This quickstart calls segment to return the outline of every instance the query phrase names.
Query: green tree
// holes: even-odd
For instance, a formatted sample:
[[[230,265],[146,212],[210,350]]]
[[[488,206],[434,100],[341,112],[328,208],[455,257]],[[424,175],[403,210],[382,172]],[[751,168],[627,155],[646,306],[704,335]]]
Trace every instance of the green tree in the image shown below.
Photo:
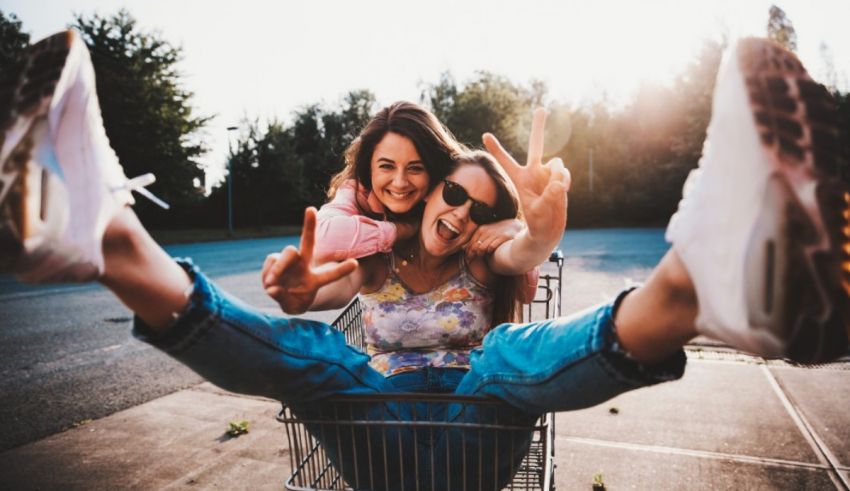
[[[159,35],[141,31],[132,17],[125,9],[110,17],[77,15],[73,26],[80,31],[90,50],[97,78],[97,90],[107,134],[129,178],[152,171],[158,179],[149,189],[172,205],[172,212],[167,213],[141,199],[135,209],[148,227],[172,226],[187,218],[181,208],[190,207],[203,198],[202,190],[195,184],[204,176],[197,159],[207,150],[199,138],[199,133],[210,118],[193,115],[192,93],[182,87],[177,65],[181,58],[181,49],[173,46]]]
[[[420,96],[420,102],[429,107],[431,111],[441,122],[445,123],[451,116],[455,105],[458,92],[457,84],[450,72],[443,72],[440,76],[438,82],[426,85]]]
[[[540,104],[545,96],[546,88],[541,82],[533,82],[530,89],[513,83],[505,77],[483,71],[477,73],[475,77],[459,88],[451,75],[447,73],[442,74],[438,83],[425,86],[420,99],[455,135],[459,141],[471,146],[481,147],[481,134],[488,131],[497,135],[504,145],[517,156],[524,153],[524,145],[521,124],[530,117],[532,107]]]
[[[358,135],[361,130],[371,118],[375,110],[376,101],[374,94],[367,90],[356,90],[348,93],[343,99],[338,110],[324,110],[321,115],[323,132],[326,143],[334,161],[341,162],[340,158],[348,146]]]
[[[17,62],[20,56],[30,43],[30,35],[22,31],[22,23],[14,13],[7,15],[0,11],[0,73],[6,74],[14,63]]]
[[[245,120],[239,125],[242,129],[236,145],[228,155],[233,204],[232,209],[234,224],[237,228],[254,227],[287,222],[281,215],[284,202],[294,202],[301,207],[299,182],[301,169],[296,165],[292,171],[285,167],[294,161],[289,143],[291,137],[284,126],[276,121],[270,122],[265,130],[261,129],[258,121]],[[227,180],[215,188],[206,201],[207,216],[213,217],[213,221],[204,225],[219,226],[226,225],[227,187]],[[280,159],[277,154],[284,154]]]
[[[257,121],[246,122],[241,125],[244,129],[234,150],[229,156],[232,174],[234,226],[239,227],[259,227],[283,223],[299,223],[303,210],[306,205],[302,162],[294,150],[294,141],[292,129],[277,121],[270,122],[263,132]],[[210,198],[221,200],[226,199],[226,185],[221,185]]]
[[[233,205],[235,227],[260,227],[277,224],[299,224],[303,217],[303,209],[307,206],[321,206],[324,202],[330,177],[342,168],[344,150],[359,133],[374,111],[375,97],[370,91],[350,91],[335,108],[313,103],[293,112],[291,125],[287,125],[279,121],[271,121],[264,130],[256,121],[243,123],[244,131],[230,156],[233,182]],[[209,215],[224,217],[226,202],[226,185],[214,189],[208,201]],[[215,226],[223,223],[216,219]]]
[[[796,51],[797,47],[797,36],[795,30],[791,21],[780,7],[772,5],[769,10],[769,17],[767,25],[767,34],[769,38],[778,42],[791,51]]]
[[[316,207],[325,201],[326,193],[331,177],[339,171],[344,164],[344,151],[369,120],[374,112],[375,97],[369,90],[351,91],[336,108],[326,108],[318,105],[310,106],[295,113],[293,128],[296,154],[302,159],[304,171],[304,182],[307,202]]]

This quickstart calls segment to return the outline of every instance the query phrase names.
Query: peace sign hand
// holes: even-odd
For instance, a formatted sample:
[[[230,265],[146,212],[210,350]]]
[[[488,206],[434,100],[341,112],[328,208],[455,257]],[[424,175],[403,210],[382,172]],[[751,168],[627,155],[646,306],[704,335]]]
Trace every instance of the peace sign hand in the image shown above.
[[[559,158],[551,159],[545,166],[542,162],[545,124],[547,113],[545,109],[539,108],[534,111],[529,141],[527,165],[520,165],[502,146],[493,134],[487,133],[483,134],[483,142],[488,150],[504,168],[516,187],[519,194],[521,205],[530,237],[546,241],[561,237],[566,224],[567,214],[567,194],[571,181],[570,173]]]
[[[308,310],[313,303],[320,288],[352,273],[356,269],[358,262],[353,258],[340,263],[329,263],[318,266],[312,265],[312,260],[315,241],[316,209],[310,206],[305,211],[301,240],[299,248],[288,246],[278,253],[268,255],[262,269],[262,282],[267,294],[279,303],[283,311],[289,314],[300,314]]]

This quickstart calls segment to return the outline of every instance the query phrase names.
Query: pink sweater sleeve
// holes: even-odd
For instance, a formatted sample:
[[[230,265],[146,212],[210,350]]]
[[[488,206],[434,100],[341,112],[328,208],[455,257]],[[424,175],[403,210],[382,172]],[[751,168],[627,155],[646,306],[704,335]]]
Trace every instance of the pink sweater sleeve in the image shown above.
[[[321,207],[317,216],[317,225],[314,257],[320,262],[331,261],[340,261],[350,258],[366,257],[381,252],[389,252],[396,238],[396,226],[390,222],[372,219],[362,215],[362,211],[357,204],[357,192],[354,181],[346,181],[337,191],[333,199]]]

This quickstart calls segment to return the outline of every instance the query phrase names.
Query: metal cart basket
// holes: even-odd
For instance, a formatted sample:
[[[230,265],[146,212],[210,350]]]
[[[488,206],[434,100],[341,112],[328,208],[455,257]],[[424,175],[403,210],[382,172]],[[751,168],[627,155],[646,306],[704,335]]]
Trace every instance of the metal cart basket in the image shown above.
[[[480,397],[423,393],[396,393],[398,394],[340,395],[323,400],[319,411],[313,409],[307,417],[297,417],[298,408],[284,405],[277,419],[285,425],[290,452],[291,474],[285,484],[287,490],[349,490],[353,489],[430,490],[488,490],[498,489],[527,490],[554,490],[554,414],[546,414],[534,421],[498,400]],[[546,318],[560,315],[563,254],[557,249],[541,269],[537,298],[522,309],[523,320]],[[359,302],[355,299],[332,324],[344,334],[349,345],[364,348],[364,339]]]

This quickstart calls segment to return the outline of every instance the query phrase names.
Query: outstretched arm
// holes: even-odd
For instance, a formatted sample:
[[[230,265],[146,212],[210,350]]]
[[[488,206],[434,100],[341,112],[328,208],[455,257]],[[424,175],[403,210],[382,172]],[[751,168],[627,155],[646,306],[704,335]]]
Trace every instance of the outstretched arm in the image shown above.
[[[317,229],[316,234],[317,240],[314,253],[315,260],[320,263],[331,261],[342,261],[349,258],[360,258],[383,252],[388,252],[399,236],[411,235],[409,225],[373,219],[363,215],[363,209],[367,208],[378,213],[382,212],[382,205],[373,198],[373,194],[358,188],[352,179],[342,184],[331,201],[323,205],[318,212]]]
[[[490,256],[489,263],[492,270],[499,274],[507,275],[523,273],[544,262],[552,251],[560,241],[566,225],[567,213],[567,193],[571,181],[569,172],[558,157],[543,165],[542,160],[546,111],[540,108],[534,111],[529,142],[528,159],[526,165],[522,166],[503,148],[494,135],[488,133],[483,136],[484,144],[506,171],[517,189],[527,228],[519,233],[514,239],[506,241]]]
[[[304,224],[299,249],[289,245],[279,253],[270,255],[266,258],[262,272],[263,285],[268,295],[277,301],[283,311],[289,314],[299,314],[311,309],[318,310],[343,306],[358,292],[365,279],[362,269],[358,268],[358,261],[350,258],[340,263],[327,263],[317,266],[312,263],[315,242],[316,214],[315,208],[310,207],[305,210]]]

